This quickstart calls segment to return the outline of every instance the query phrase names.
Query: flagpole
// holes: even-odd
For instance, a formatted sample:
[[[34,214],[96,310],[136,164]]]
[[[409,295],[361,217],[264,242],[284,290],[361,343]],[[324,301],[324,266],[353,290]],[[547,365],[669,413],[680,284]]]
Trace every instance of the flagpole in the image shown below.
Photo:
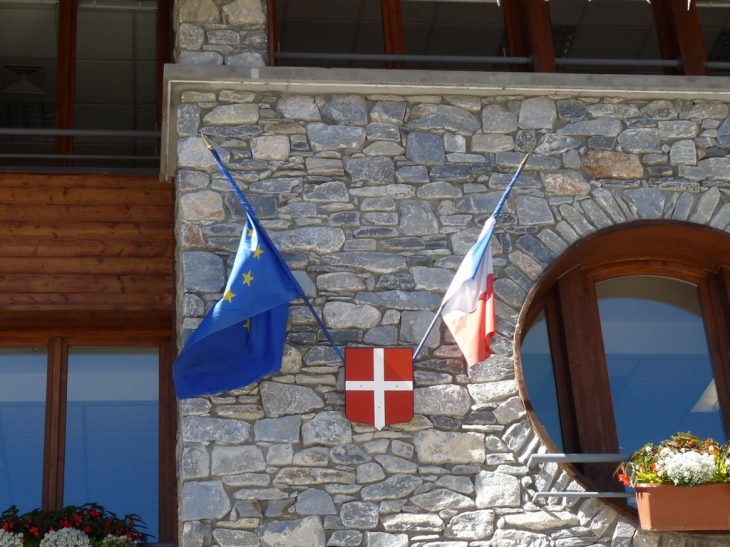
[[[496,206],[491,216],[496,220],[505,204],[512,189],[516,183],[522,170],[526,164],[531,152],[528,152],[520,163],[516,172],[504,192]],[[413,359],[415,360],[425,344],[427,338],[430,334],[441,314],[446,303],[447,302],[442,302],[432,320],[422,340],[416,349],[413,355]]]
[[[339,358],[344,363],[344,356],[309,300],[304,291],[296,279],[269,237],[267,232],[262,229],[260,235],[270,244],[271,248],[276,250],[275,255],[283,267],[282,268],[287,274],[291,281],[300,291],[299,295],[304,301]],[[243,205],[247,215],[258,224],[258,220],[255,215],[253,209],[238,186],[217,152],[204,134],[201,134],[207,148],[211,153],[216,163]]]

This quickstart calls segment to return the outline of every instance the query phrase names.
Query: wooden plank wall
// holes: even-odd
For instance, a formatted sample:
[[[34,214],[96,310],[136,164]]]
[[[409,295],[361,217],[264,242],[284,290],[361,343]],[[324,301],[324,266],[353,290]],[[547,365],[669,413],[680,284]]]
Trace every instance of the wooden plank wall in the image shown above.
[[[173,305],[174,273],[173,196],[171,186],[150,176],[82,174],[57,175],[5,173],[0,175],[0,322],[7,311],[44,310],[45,314],[28,314],[37,324],[41,315],[49,319],[76,311],[93,312],[90,322],[102,329],[104,320],[115,324],[109,328],[124,328],[124,316],[134,323],[135,312],[145,310],[147,315],[170,318]]]

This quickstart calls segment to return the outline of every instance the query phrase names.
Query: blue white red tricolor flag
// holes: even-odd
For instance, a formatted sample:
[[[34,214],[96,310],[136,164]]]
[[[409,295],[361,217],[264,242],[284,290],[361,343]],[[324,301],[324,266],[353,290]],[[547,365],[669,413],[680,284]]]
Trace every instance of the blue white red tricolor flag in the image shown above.
[[[496,331],[496,318],[492,261],[490,242],[498,217],[531,153],[527,153],[519,165],[517,170],[497,204],[491,217],[486,221],[478,239],[466,255],[449,287],[439,308],[414,354],[414,358],[419,354],[440,315],[448,327],[470,366],[486,359],[490,354],[490,340]]]
[[[487,220],[477,241],[466,255],[448,289],[442,303],[442,317],[466,359],[468,365],[473,365],[487,358],[490,354],[490,339],[496,331],[496,317],[494,297],[494,281],[490,241],[497,220],[492,216]]]

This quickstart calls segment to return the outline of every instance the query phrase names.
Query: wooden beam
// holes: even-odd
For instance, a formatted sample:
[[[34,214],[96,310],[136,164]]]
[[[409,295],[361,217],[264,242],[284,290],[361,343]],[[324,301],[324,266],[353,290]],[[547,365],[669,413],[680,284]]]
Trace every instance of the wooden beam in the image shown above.
[[[65,222],[102,222],[151,223],[165,222],[170,220],[169,210],[168,206],[133,206],[125,204],[111,205],[80,205],[48,204],[44,206],[36,205],[23,206],[14,204],[10,205],[0,204],[0,216],[4,221],[17,222],[33,221],[46,223]]]
[[[160,354],[159,363],[159,429],[160,433],[159,464],[159,535],[156,542],[177,542],[178,531],[177,504],[176,449],[177,427],[177,401],[173,385],[172,366],[177,353],[173,337],[167,337],[159,341]]]
[[[164,293],[155,293],[151,294],[146,292],[132,293],[70,293],[66,294],[48,293],[23,294],[13,293],[0,293],[0,306],[23,312],[45,310],[60,310],[71,311],[92,309],[102,311],[116,310],[123,311],[165,310],[170,309],[173,299],[172,292],[168,291]]]
[[[386,54],[392,54],[396,55],[405,54],[405,43],[402,12],[401,0],[381,0],[381,5],[384,41],[385,50]],[[390,69],[406,69],[406,64],[402,62],[389,62],[385,65]]]
[[[567,348],[563,345],[567,339],[565,335],[556,291],[551,291],[545,302],[545,313],[551,356],[554,370],[556,395],[560,420],[563,448],[563,453],[577,453],[581,451],[574,406],[572,403],[570,369],[566,354]]]
[[[667,60],[677,60],[680,56],[677,43],[676,35],[674,31],[673,16],[669,4],[663,0],[653,0],[651,4],[653,11],[656,30],[662,59]],[[667,75],[674,75],[679,74],[678,69],[671,67],[666,67],[663,72]]]
[[[524,4],[522,0],[503,0],[502,7],[504,15],[506,36],[509,56],[530,57],[530,42],[525,10]],[[525,65],[511,65],[512,72],[524,72],[530,69]]]
[[[20,206],[27,205],[40,205],[44,206],[63,205],[101,205],[124,204],[120,206],[164,206],[169,208],[171,201],[169,197],[169,187],[165,186],[157,188],[129,187],[125,189],[85,187],[81,186],[52,187],[36,186],[32,188],[27,186],[15,187],[3,184],[4,180],[0,180],[0,204]],[[168,214],[166,218],[170,219],[172,215]]]
[[[679,52],[682,62],[682,71],[684,75],[708,75],[705,65],[707,58],[696,2],[690,2],[689,9],[686,0],[663,0],[669,2],[673,23],[673,27]]]
[[[670,68],[665,68],[665,74],[707,75],[705,64],[707,57],[701,26],[696,5],[694,2],[688,7],[685,0],[653,0],[652,5],[661,54],[663,59],[672,60],[681,59],[682,65],[681,70]]]
[[[535,72],[545,72],[552,73],[556,72],[556,67],[554,47],[550,14],[549,9],[549,3],[544,0],[521,0],[524,4],[525,15],[530,43],[530,50],[533,60],[533,68]]]
[[[25,337],[52,336],[98,338],[109,337],[111,332],[118,341],[121,334],[131,339],[154,339],[172,336],[172,315],[171,304],[166,309],[148,310],[122,310],[118,309],[96,310],[85,309],[69,310],[47,310],[42,313],[29,314],[21,310],[0,309],[0,327],[3,343],[10,337]]]
[[[121,293],[170,294],[174,276],[104,275],[55,274],[2,274],[0,278],[0,286],[5,293],[21,292],[66,294],[73,293],[97,293],[105,296],[111,293]]]
[[[66,414],[68,359],[68,341],[60,337],[52,337],[48,347],[48,361],[46,407],[45,430],[45,440],[42,501],[41,505],[43,509],[60,509],[63,505],[63,493],[65,449]]]
[[[157,128],[162,127],[163,107],[162,101],[163,93],[163,79],[164,65],[173,62],[174,40],[175,34],[174,30],[173,11],[173,6],[174,0],[157,0],[157,37],[156,50],[157,54],[156,65],[156,91],[157,113]]]
[[[730,330],[730,269],[723,267],[716,274],[708,276],[707,283],[700,284],[700,297],[703,311],[705,310],[704,319],[708,342],[708,347],[711,357],[722,419],[724,425],[726,438],[730,438],[730,341],[727,335]]]
[[[0,173],[0,188],[28,188],[32,189],[41,188],[77,188],[118,189],[126,191],[135,191],[169,189],[171,185],[165,182],[159,182],[157,175],[109,174],[98,173],[90,174],[78,173],[68,174],[10,173]]]
[[[56,129],[62,129],[74,128],[76,69],[77,5],[77,0],[60,0],[58,18],[57,74],[56,78]],[[73,137],[55,137],[55,143],[54,150],[55,154],[73,154]],[[60,159],[55,162],[55,166],[72,166],[72,161],[67,159]]]
[[[50,260],[46,257],[8,257],[0,262],[0,275],[23,274],[70,274],[94,276],[101,275],[109,275],[124,276],[128,275],[141,276],[147,275],[154,276],[172,276],[172,262],[169,257],[149,258],[142,260],[136,260],[131,257],[92,257],[76,258],[72,260]],[[0,287],[1,292],[4,287]]]
[[[8,222],[0,221],[0,237],[6,237],[10,235],[18,237],[62,239],[99,240],[109,239],[137,241],[147,239],[170,241],[172,237],[172,226],[168,223],[106,223],[98,222],[76,223],[60,223],[40,224],[32,222]]]
[[[149,258],[162,257],[171,258],[173,246],[172,241],[156,240],[145,241],[123,240],[80,240],[16,239],[12,238],[0,238],[0,257],[34,257],[57,258],[77,258],[92,257],[96,258],[113,257],[119,257]]]
[[[558,293],[557,302],[560,308],[564,340],[560,344],[564,347],[572,386],[572,399],[581,451],[587,453],[619,453],[619,447],[608,375],[602,338],[596,334],[601,332],[600,323],[594,287],[586,279],[580,268],[574,268],[562,275],[557,284]],[[617,489],[619,485],[613,477],[613,467],[603,464],[585,464],[586,474],[599,489],[609,491]]]
[[[277,0],[267,0],[268,40],[269,66],[278,66],[278,60],[276,59],[276,55],[280,50],[280,44],[278,22],[278,4]]]

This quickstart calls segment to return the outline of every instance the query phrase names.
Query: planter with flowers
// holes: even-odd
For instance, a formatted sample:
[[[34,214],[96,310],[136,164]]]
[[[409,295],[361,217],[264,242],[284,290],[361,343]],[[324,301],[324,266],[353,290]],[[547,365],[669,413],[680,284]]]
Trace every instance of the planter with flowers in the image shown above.
[[[0,515],[0,547],[134,547],[139,543],[147,543],[149,536],[141,530],[145,527],[144,522],[136,515],[130,514],[122,518],[94,503],[81,506],[69,506],[57,511],[45,511],[38,509],[22,514],[13,505]]]
[[[648,444],[633,454],[629,461],[622,464],[617,471],[618,478],[624,485],[633,487],[636,492],[636,498],[641,528],[645,530],[680,531],[707,531],[730,530],[730,461],[727,446],[723,446],[711,439],[700,439],[690,433],[679,433],[657,445]]]

